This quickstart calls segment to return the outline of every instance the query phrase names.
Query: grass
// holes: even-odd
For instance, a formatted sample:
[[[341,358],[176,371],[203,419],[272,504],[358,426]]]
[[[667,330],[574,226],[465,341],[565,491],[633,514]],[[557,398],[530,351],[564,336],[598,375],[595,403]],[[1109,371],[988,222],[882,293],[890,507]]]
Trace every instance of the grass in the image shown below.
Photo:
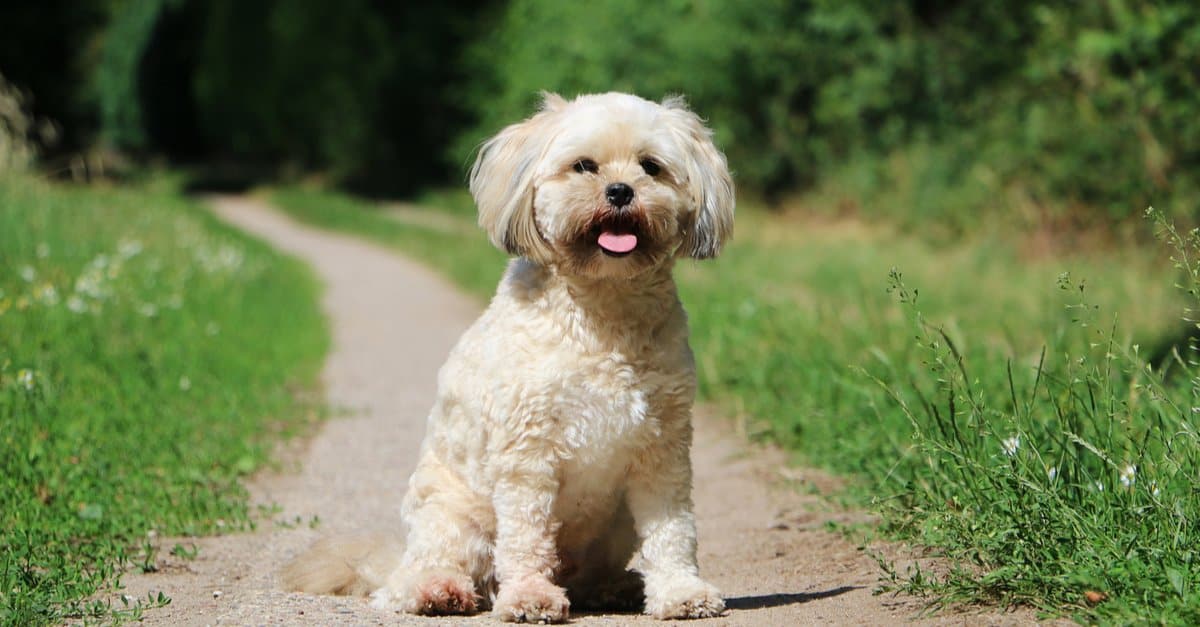
[[[750,207],[739,215],[738,238],[716,262],[682,263],[677,273],[693,330],[703,397],[745,422],[753,435],[778,440],[801,460],[854,477],[848,498],[884,513],[885,532],[926,545],[949,566],[938,570],[885,571],[885,586],[931,596],[931,602],[1027,604],[1084,621],[1192,623],[1200,620],[1200,532],[1195,525],[1200,477],[1196,421],[1200,381],[1188,349],[1168,367],[1169,377],[1145,365],[1151,347],[1185,328],[1180,318],[1187,290],[1200,292],[1195,260],[1200,251],[1200,235],[1176,234],[1173,246],[1119,247],[1055,256],[1031,254],[1017,238],[980,238],[946,245],[947,237],[921,238],[864,222],[767,215]],[[425,259],[478,294],[490,293],[503,263],[481,233],[461,229],[451,236],[390,218],[377,207],[328,192],[291,189],[275,193],[275,201],[309,222],[350,231]],[[462,194],[433,196],[457,206],[450,213],[461,216]],[[1174,270],[1165,258],[1172,247],[1181,261]]]
[[[153,537],[217,533],[246,528],[252,524],[241,478],[267,462],[278,438],[311,422],[317,405],[308,399],[327,345],[327,330],[316,306],[319,287],[306,268],[221,225],[165,183],[122,189],[57,186],[14,175],[0,179],[0,475],[0,625],[24,625],[136,619],[144,606],[170,602],[164,596],[116,603],[109,601],[128,567],[154,568]]]
[[[430,263],[453,281],[476,295],[485,296],[492,294],[505,266],[505,255],[491,247],[482,231],[472,227],[475,217],[464,215],[462,196],[449,193],[431,194],[426,198],[440,202],[439,206],[453,207],[445,212],[451,220],[459,218],[462,228],[447,228],[444,222],[430,224],[389,216],[387,209],[365,203],[351,197],[314,188],[291,187],[273,190],[271,200],[298,218],[311,224],[358,235],[381,244],[401,249]]]

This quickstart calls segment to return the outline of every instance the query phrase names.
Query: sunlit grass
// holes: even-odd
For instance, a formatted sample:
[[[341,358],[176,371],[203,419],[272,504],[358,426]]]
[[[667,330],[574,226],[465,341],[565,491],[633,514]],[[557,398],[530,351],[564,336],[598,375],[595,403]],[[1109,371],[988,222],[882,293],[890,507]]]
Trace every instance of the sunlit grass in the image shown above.
[[[10,176],[0,182],[0,461],[0,625],[58,624],[68,619],[135,619],[146,598],[114,608],[102,600],[129,566],[152,567],[151,539],[156,535],[214,533],[247,527],[247,495],[239,479],[265,462],[278,438],[311,420],[315,406],[302,398],[313,384],[328,338],[316,305],[318,286],[305,268],[220,225],[169,187],[131,189],[67,188]]]
[[[462,196],[451,192],[428,194],[428,199],[442,202],[450,208],[443,211],[462,222],[463,228],[441,228],[388,216],[386,208],[357,200],[347,196],[315,188],[288,187],[271,191],[271,200],[298,218],[315,225],[360,235],[373,241],[401,249],[432,264],[445,275],[477,296],[486,297],[492,294],[505,266],[505,256],[489,245],[482,231],[470,228],[474,221],[474,216],[463,216]]]
[[[752,207],[740,214],[737,239],[716,262],[682,262],[677,272],[696,351],[702,396],[743,422],[752,436],[769,438],[794,451],[797,460],[852,476],[845,498],[884,513],[884,529],[895,536],[912,538],[950,559],[938,571],[886,572],[889,585],[949,602],[1023,603],[1089,620],[1190,622],[1198,618],[1200,570],[1194,563],[1198,455],[1187,349],[1169,382],[1143,363],[1150,348],[1179,333],[1185,296],[1173,283],[1195,284],[1168,262],[1166,245],[1098,248],[1060,256],[1031,254],[1018,237],[986,233],[949,244],[944,236],[925,238],[864,221],[767,214]],[[327,226],[353,225],[353,231],[429,261],[450,277],[467,277],[472,292],[488,293],[503,264],[480,233],[439,234],[433,256],[418,225],[399,226],[370,205],[323,193],[307,193],[299,210],[296,190],[274,197],[300,217]]]

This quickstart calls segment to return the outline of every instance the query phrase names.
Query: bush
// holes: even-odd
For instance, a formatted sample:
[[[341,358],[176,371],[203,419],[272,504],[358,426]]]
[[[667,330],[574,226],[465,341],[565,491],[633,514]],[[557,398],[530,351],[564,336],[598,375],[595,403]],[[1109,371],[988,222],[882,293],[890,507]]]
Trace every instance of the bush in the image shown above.
[[[27,113],[24,95],[11,85],[0,74],[0,176],[23,171],[30,165],[36,153],[34,138],[36,131],[35,123]]]
[[[1034,219],[1046,218],[1047,207],[1084,208],[1090,217],[1122,221],[1152,202],[1182,211],[1197,190],[1179,174],[1196,165],[1200,126],[1193,114],[1200,105],[1194,69],[1200,50],[1200,10],[1187,3],[1081,3],[1047,6],[1037,3],[906,3],[881,9],[872,3],[685,1],[649,5],[628,1],[600,5],[512,0],[504,10],[496,30],[470,47],[465,61],[476,81],[465,97],[479,122],[455,146],[460,161],[482,138],[530,112],[540,89],[574,93],[626,89],[654,99],[675,92],[687,94],[696,110],[710,118],[743,186],[775,195],[804,188],[859,160],[877,185],[848,192],[870,202],[893,192],[898,174],[889,162],[895,154],[934,178],[916,181],[930,190],[898,210],[903,216],[932,213],[953,223],[981,210],[1011,211],[1020,200],[1035,206]]]

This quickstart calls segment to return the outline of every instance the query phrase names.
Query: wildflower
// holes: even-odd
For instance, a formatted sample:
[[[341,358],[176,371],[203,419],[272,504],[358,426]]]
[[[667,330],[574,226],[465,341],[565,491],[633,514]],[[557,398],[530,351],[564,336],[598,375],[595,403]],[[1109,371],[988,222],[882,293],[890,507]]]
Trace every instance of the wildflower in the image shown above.
[[[20,269],[19,274],[22,279],[26,282],[33,282],[36,277],[36,272],[34,268],[28,265],[25,265]]]
[[[28,369],[21,369],[17,375],[17,383],[23,387],[28,391],[33,389],[34,385],[34,372]]]
[[[220,330],[219,325],[215,322],[210,322],[205,326],[205,331],[206,335],[210,336],[214,336],[218,334]]]
[[[36,251],[36,255],[39,259],[43,259],[48,257],[50,253],[50,248],[48,244],[44,242],[37,244]]]
[[[190,378],[185,375],[180,377],[179,382],[179,387],[181,391],[186,391],[190,390],[192,384],[191,383]]]
[[[138,307],[138,312],[142,315],[146,317],[154,317],[157,313],[157,308],[154,304],[150,303],[144,303]]]
[[[1002,448],[1005,455],[1010,457],[1015,455],[1019,449],[1020,445],[1020,435],[1014,435],[1002,441]]]
[[[1156,497],[1160,496],[1161,491],[1156,481],[1152,481],[1149,485],[1150,491],[1152,496]]]
[[[77,295],[73,295],[68,298],[66,305],[69,310],[75,313],[83,313],[86,309],[86,304],[84,300]]]
[[[1093,485],[1096,491],[1103,492],[1104,490],[1104,486],[1102,482],[1098,480],[1093,483]]]
[[[1136,481],[1136,476],[1137,470],[1135,465],[1130,464],[1125,466],[1122,470],[1119,476],[1119,479],[1122,486],[1128,488],[1133,486]]]
[[[52,284],[46,283],[39,287],[37,294],[38,299],[48,306],[54,306],[59,302],[59,298],[57,290]]]
[[[141,242],[136,240],[122,240],[118,246],[118,255],[126,260],[139,254],[143,249]]]
[[[1058,472],[1057,468],[1054,466],[1050,466],[1047,470],[1047,474],[1049,482],[1053,482],[1056,480]]]

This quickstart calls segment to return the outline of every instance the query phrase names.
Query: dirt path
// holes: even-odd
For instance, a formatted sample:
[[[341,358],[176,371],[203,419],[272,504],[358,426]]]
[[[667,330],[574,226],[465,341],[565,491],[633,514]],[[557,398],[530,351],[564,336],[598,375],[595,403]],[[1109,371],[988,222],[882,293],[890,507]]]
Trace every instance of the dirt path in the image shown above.
[[[276,574],[281,566],[321,535],[351,531],[378,531],[396,528],[401,494],[415,461],[427,411],[435,393],[435,374],[456,338],[478,313],[480,306],[422,267],[362,241],[305,227],[252,200],[224,197],[213,202],[221,218],[310,263],[325,284],[324,306],[332,328],[334,346],[322,375],[329,403],[347,412],[329,419],[296,458],[291,471],[259,475],[249,485],[255,502],[281,506],[274,523],[263,521],[258,532],[192,540],[199,548],[198,558],[183,560],[165,553],[177,540],[165,541],[157,573],[126,576],[126,593],[139,597],[159,589],[174,599],[168,607],[148,611],[145,623],[171,625],[276,625],[285,624],[424,625],[493,623],[489,617],[427,619],[373,610],[362,598],[311,596],[282,591]],[[918,602],[871,594],[879,573],[873,561],[839,536],[819,530],[825,516],[812,509],[820,500],[778,487],[778,459],[763,451],[748,452],[724,422],[702,416],[697,419],[695,499],[699,524],[702,572],[727,595],[730,615],[695,623],[720,625],[892,624],[914,620],[922,607]],[[637,615],[573,616],[574,625],[662,624]],[[944,617],[935,622],[966,624],[1027,622],[1029,615],[996,614]],[[315,531],[307,524],[316,516],[320,523]]]

